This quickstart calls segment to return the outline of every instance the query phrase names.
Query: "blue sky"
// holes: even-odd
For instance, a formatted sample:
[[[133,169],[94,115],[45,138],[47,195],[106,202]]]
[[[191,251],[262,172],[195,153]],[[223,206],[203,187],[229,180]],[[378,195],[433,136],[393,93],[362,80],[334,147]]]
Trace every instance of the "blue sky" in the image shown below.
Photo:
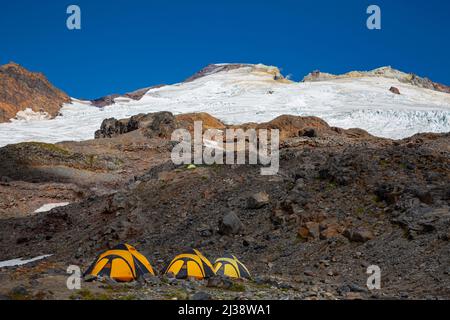
[[[356,69],[367,70],[387,64],[404,71],[413,72],[450,85],[450,0],[409,1],[403,0],[341,0],[292,0],[186,0],[182,1],[122,0],[107,1],[97,0],[46,0],[34,1],[18,0],[1,2],[0,11],[0,64],[15,61],[34,71],[44,72],[53,84],[77,98],[95,98],[111,93],[121,93],[152,85],[182,81],[209,63],[230,62],[261,63],[279,66],[285,75],[291,74],[294,80],[299,80],[310,71],[317,69],[325,72],[340,73]],[[82,31],[69,31],[66,27],[66,7],[71,4],[80,5],[82,13]],[[371,4],[380,5],[382,12],[382,30],[371,31],[366,28],[366,8]]]

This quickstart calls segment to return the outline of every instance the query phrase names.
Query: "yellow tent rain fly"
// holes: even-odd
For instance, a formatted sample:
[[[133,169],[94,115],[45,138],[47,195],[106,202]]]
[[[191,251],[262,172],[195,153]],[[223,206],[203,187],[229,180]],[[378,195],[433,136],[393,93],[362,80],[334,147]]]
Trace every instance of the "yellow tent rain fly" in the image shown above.
[[[215,275],[211,262],[205,257],[197,250],[192,249],[175,257],[166,269],[165,274],[173,274],[176,278],[181,279],[185,279],[191,277],[195,278],[200,279],[208,278]]]
[[[121,244],[112,249],[105,252],[98,256],[94,262],[86,272],[85,275],[92,275],[98,277],[110,277],[110,278],[120,282],[130,282],[138,279],[138,278],[147,274],[155,275],[154,270],[147,259],[133,247],[127,244]]]
[[[250,279],[251,277],[250,273],[244,264],[237,259],[234,255],[227,254],[223,257],[219,258],[215,260],[214,270],[217,275],[227,276],[231,278],[243,278]]]

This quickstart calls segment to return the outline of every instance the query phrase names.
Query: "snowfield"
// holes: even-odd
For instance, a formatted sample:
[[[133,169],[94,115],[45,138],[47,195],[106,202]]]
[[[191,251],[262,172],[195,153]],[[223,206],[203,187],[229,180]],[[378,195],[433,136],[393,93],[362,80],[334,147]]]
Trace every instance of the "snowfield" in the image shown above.
[[[299,83],[274,79],[273,71],[269,67],[258,65],[258,67],[244,67],[228,71],[214,72],[190,82],[171,85],[149,90],[140,101],[135,101],[123,97],[115,99],[115,104],[102,108],[96,108],[89,103],[73,99],[72,104],[66,104],[61,110],[61,116],[51,120],[21,114],[20,120],[0,124],[0,146],[26,141],[57,142],[68,140],[85,140],[94,138],[94,133],[106,118],[125,118],[140,113],[163,111],[170,111],[175,114],[191,112],[207,112],[227,123],[240,124],[238,123],[268,121],[282,114],[309,115],[321,117],[331,125],[346,128],[362,128],[375,135],[395,139],[407,137],[420,132],[450,132],[450,94],[424,89],[384,77],[368,77],[335,79],[324,81]],[[401,95],[396,95],[389,91],[391,85],[400,89]]]

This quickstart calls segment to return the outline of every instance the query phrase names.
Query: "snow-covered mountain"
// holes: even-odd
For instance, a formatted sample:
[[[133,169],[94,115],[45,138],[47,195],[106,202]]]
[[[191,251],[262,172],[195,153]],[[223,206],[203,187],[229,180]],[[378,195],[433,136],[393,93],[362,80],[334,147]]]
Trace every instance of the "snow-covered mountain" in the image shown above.
[[[20,120],[0,124],[0,145],[28,141],[56,142],[66,140],[84,140],[93,138],[103,119],[112,117],[125,118],[136,114],[160,111],[170,111],[175,114],[190,112],[207,112],[227,123],[238,123],[268,121],[281,114],[310,115],[321,117],[331,125],[345,128],[356,127],[364,129],[375,135],[394,139],[406,137],[421,132],[450,132],[450,94],[426,88],[413,81],[405,81],[402,77],[390,76],[400,74],[395,69],[383,68],[367,73],[351,73],[341,76],[332,76],[318,77],[297,83],[284,78],[276,67],[261,65],[235,64],[217,64],[209,66],[184,82],[150,89],[138,100],[134,100],[128,96],[115,97],[114,104],[100,108],[94,106],[92,102],[72,99],[72,103],[64,105],[59,116],[52,120],[22,116]],[[397,88],[401,94],[396,94],[390,91],[391,86]]]

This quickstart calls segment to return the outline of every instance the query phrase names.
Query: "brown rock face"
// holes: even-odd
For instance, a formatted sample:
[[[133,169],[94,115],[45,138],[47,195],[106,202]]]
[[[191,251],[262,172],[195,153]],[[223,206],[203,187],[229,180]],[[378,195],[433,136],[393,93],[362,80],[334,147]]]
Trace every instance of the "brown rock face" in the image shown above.
[[[210,64],[187,79],[183,82],[191,82],[195,80],[214,73],[221,71],[229,71],[241,68],[244,67],[251,66],[253,65],[245,64],[234,64],[222,65]]]
[[[47,112],[51,117],[56,116],[63,103],[69,102],[70,98],[63,92],[53,86],[46,78],[43,74],[30,72],[16,63],[9,63],[0,67],[0,122],[5,122],[14,117],[18,112],[29,108],[36,112]]]
[[[95,106],[100,108],[114,104],[114,99],[121,97],[123,97],[138,101],[139,100],[151,89],[159,88],[165,86],[164,84],[160,84],[162,85],[158,85],[144,88],[131,92],[127,93],[123,95],[117,94],[113,94],[102,97],[97,99],[91,100],[91,103]]]

